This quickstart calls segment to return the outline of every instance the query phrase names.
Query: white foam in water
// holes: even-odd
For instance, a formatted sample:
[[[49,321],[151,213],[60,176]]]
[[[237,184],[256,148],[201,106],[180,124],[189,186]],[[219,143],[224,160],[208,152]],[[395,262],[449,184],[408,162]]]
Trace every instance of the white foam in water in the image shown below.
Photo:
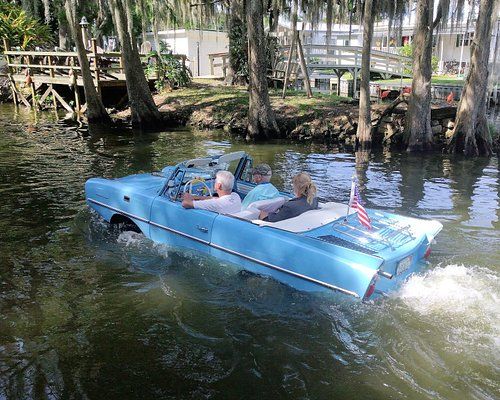
[[[135,246],[139,245],[143,243],[145,238],[143,234],[131,231],[124,231],[122,232],[121,232],[117,239],[117,242],[125,244],[127,247],[130,246]]]
[[[435,323],[450,333],[452,339],[463,344],[480,346],[491,351],[494,358],[500,358],[500,278],[498,274],[489,269],[476,266],[451,265],[441,267],[439,266],[423,275],[412,276],[401,288],[396,295],[411,309]]]
[[[158,255],[166,259],[169,256],[168,247],[167,245],[160,243],[156,243],[145,237],[142,233],[138,233],[133,231],[122,231],[119,235],[116,242],[124,244],[127,247],[137,248],[140,250],[147,250],[152,251],[152,255]]]

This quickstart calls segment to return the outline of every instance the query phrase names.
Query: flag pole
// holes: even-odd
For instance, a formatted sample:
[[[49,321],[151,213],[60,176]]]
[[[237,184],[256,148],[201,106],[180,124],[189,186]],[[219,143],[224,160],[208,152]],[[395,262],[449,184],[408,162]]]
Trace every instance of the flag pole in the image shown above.
[[[345,215],[344,221],[347,222],[347,219],[349,215],[350,209],[351,204],[354,196],[355,186],[355,179],[354,174],[351,179],[351,187],[350,196],[348,204],[346,216]]]

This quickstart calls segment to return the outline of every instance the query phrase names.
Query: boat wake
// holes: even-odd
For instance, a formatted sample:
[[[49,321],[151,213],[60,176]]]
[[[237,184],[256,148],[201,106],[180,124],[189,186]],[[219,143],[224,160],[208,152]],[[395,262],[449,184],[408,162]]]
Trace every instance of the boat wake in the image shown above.
[[[146,242],[150,242],[142,233],[138,233],[133,231],[123,231],[118,235],[117,242],[123,244],[127,247],[134,246],[139,246],[137,247],[143,246]]]
[[[401,299],[407,307],[418,313],[420,317],[435,326],[440,326],[449,333],[448,341],[454,344],[455,349],[481,351],[485,358],[494,357],[493,361],[500,361],[500,277],[498,273],[487,268],[476,266],[455,265],[437,266],[426,274],[412,276],[395,295]]]

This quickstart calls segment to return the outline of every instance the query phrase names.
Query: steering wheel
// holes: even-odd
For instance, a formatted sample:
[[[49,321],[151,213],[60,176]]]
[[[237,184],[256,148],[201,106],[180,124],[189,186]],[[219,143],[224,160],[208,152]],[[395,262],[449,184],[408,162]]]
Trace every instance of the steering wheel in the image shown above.
[[[188,190],[189,188],[189,193],[192,194],[192,185],[195,183],[201,183],[208,192],[210,197],[212,196],[212,192],[211,190],[205,182],[205,180],[201,178],[195,178],[190,180],[185,184],[183,192],[186,193]]]

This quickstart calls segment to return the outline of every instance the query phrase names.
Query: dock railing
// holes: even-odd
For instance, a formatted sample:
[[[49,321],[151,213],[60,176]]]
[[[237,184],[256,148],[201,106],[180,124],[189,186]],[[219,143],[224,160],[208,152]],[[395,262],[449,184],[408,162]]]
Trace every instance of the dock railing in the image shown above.
[[[22,103],[29,107],[38,108],[46,99],[52,93],[54,106],[56,106],[56,98],[67,111],[76,111],[58,94],[53,85],[69,85],[73,87],[75,92],[75,110],[80,111],[77,87],[83,85],[77,52],[67,51],[36,51],[14,50],[10,48],[8,41],[4,39],[4,56],[6,61],[7,71],[15,103]],[[108,52],[102,51],[98,48],[96,40],[91,39],[91,48],[86,52],[94,84],[100,94],[102,86],[125,86],[126,82],[122,52]],[[153,68],[147,68],[154,62],[154,58],[148,54],[140,54],[145,74],[148,80],[154,80],[158,78]],[[18,87],[19,82],[31,87],[31,94],[26,97]],[[183,69],[187,69],[185,55],[173,55],[181,62]],[[35,93],[42,85],[48,85],[48,87],[39,99]]]

